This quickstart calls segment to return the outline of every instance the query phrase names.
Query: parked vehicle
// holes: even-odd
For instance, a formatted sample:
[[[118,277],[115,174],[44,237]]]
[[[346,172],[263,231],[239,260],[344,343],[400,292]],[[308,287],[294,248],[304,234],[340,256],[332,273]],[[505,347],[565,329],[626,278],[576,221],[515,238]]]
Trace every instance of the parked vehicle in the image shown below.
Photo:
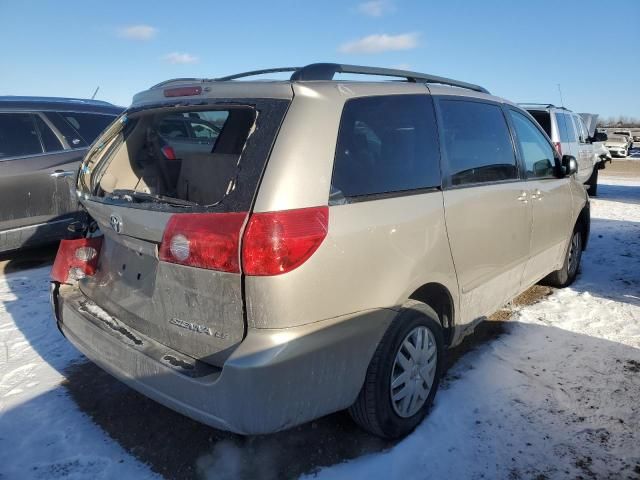
[[[68,227],[77,218],[77,202],[75,192],[75,178],[80,162],[88,147],[102,130],[112,122],[123,109],[101,101],[62,98],[26,97],[0,96],[0,252],[46,243],[75,235]]]
[[[604,169],[607,162],[612,163],[612,157],[605,145],[608,135],[604,132],[599,132],[596,127],[599,115],[586,113],[579,113],[586,129],[589,140],[593,147],[595,162],[595,166],[593,170],[592,175],[586,183],[589,187],[589,194],[592,196],[597,196],[598,180],[599,170]]]
[[[605,145],[608,149],[612,156],[619,157],[623,158],[628,156],[628,140],[625,136],[619,135],[609,135]]]
[[[627,150],[630,150],[633,146],[634,139],[632,134],[630,130],[616,130],[612,133],[615,135],[624,136],[627,140]]]
[[[535,118],[549,136],[560,155],[566,154],[574,156],[578,162],[578,172],[576,177],[579,182],[585,184],[590,191],[597,189],[597,172],[596,165],[599,160],[595,153],[591,138],[581,116],[563,107],[558,107],[551,104],[519,104],[524,108]]]
[[[108,372],[156,401],[206,424],[243,434],[272,433],[348,407],[355,421],[374,434],[387,438],[404,436],[423,420],[436,394],[446,348],[458,344],[480,320],[541,279],[563,288],[575,279],[590,227],[589,198],[575,178],[577,163],[573,156],[560,157],[541,128],[525,110],[472,84],[414,72],[333,64],[314,64],[301,68],[258,71],[217,79],[167,81],[135,96],[132,107],[103,134],[85,158],[77,184],[82,203],[92,220],[84,238],[62,242],[52,272],[52,301],[59,328],[72,343]],[[210,152],[169,159],[148,142],[169,116],[194,114],[226,119]],[[379,75],[408,81],[335,81],[336,73]],[[232,81],[274,71],[293,71],[290,81]]]

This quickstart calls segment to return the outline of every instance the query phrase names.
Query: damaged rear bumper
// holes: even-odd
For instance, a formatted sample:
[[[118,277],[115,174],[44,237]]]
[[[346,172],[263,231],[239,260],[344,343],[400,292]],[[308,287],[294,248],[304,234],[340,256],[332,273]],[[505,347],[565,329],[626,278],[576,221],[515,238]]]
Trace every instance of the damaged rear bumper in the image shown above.
[[[350,406],[355,400],[363,383],[369,362],[377,345],[394,315],[395,311],[383,309],[368,311],[288,329],[249,329],[245,338],[229,357],[221,369],[184,355],[143,335],[111,316],[84,296],[77,287],[52,285],[51,297],[59,328],[78,349],[99,366],[134,389],[168,407],[210,426],[242,434],[262,434],[283,430]]]

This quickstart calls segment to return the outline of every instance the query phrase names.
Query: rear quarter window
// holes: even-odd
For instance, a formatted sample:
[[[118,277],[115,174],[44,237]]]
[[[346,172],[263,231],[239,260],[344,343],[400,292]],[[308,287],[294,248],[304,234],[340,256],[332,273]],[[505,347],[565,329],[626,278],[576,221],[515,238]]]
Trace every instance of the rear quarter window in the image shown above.
[[[439,150],[435,117],[431,96],[426,95],[392,95],[358,98],[347,101],[343,110],[337,142],[332,182],[332,201],[361,198],[375,195],[418,190],[440,186]]]

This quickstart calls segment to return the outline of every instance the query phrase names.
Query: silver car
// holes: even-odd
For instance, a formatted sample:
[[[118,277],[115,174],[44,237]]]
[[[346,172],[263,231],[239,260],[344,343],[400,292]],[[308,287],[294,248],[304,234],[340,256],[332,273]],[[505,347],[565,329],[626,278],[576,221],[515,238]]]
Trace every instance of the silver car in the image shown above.
[[[107,371],[144,394],[173,409],[211,426],[247,435],[279,431],[346,408],[358,424],[375,435],[390,438],[406,435],[424,419],[436,395],[446,349],[459,343],[480,320],[541,279],[560,288],[574,281],[590,230],[589,201],[584,189],[574,178],[577,164],[572,156],[559,157],[546,134],[525,110],[472,84],[414,72],[333,64],[314,64],[307,67],[253,72],[217,79],[167,81],[135,96],[132,106],[102,135],[83,161],[77,187],[79,197],[91,220],[82,239],[62,242],[52,273],[52,301],[59,328],[74,345]],[[186,118],[216,117],[220,130],[209,150],[168,154],[157,129],[178,114]],[[235,78],[291,70],[290,81],[239,81]],[[333,76],[340,73],[383,75],[396,81],[337,81]]]

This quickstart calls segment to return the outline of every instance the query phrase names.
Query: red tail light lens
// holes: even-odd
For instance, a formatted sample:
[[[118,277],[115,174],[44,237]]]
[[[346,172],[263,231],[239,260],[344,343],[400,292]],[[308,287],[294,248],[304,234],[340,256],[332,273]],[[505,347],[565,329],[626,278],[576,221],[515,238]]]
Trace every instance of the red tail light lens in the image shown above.
[[[175,151],[171,146],[166,145],[161,148],[161,150],[163,154],[167,160],[176,160],[176,156]]]
[[[554,142],[554,146],[560,157],[562,157],[562,150],[561,143],[559,142]]]
[[[244,213],[208,213],[176,214],[171,217],[165,229],[159,255],[161,261],[202,268],[236,273],[240,273],[239,258],[239,250],[240,232],[248,214]]]
[[[311,257],[321,244],[326,236],[328,229],[328,207],[325,206],[276,212],[256,213],[251,216],[244,235],[242,256],[243,262],[243,271],[248,275],[262,276],[283,274],[298,267]]]
[[[95,274],[96,270],[103,237],[98,237],[94,238],[85,238],[73,240],[61,240],[51,273],[51,280],[61,283],[70,283],[70,281],[76,281],[87,276],[91,276]]]

